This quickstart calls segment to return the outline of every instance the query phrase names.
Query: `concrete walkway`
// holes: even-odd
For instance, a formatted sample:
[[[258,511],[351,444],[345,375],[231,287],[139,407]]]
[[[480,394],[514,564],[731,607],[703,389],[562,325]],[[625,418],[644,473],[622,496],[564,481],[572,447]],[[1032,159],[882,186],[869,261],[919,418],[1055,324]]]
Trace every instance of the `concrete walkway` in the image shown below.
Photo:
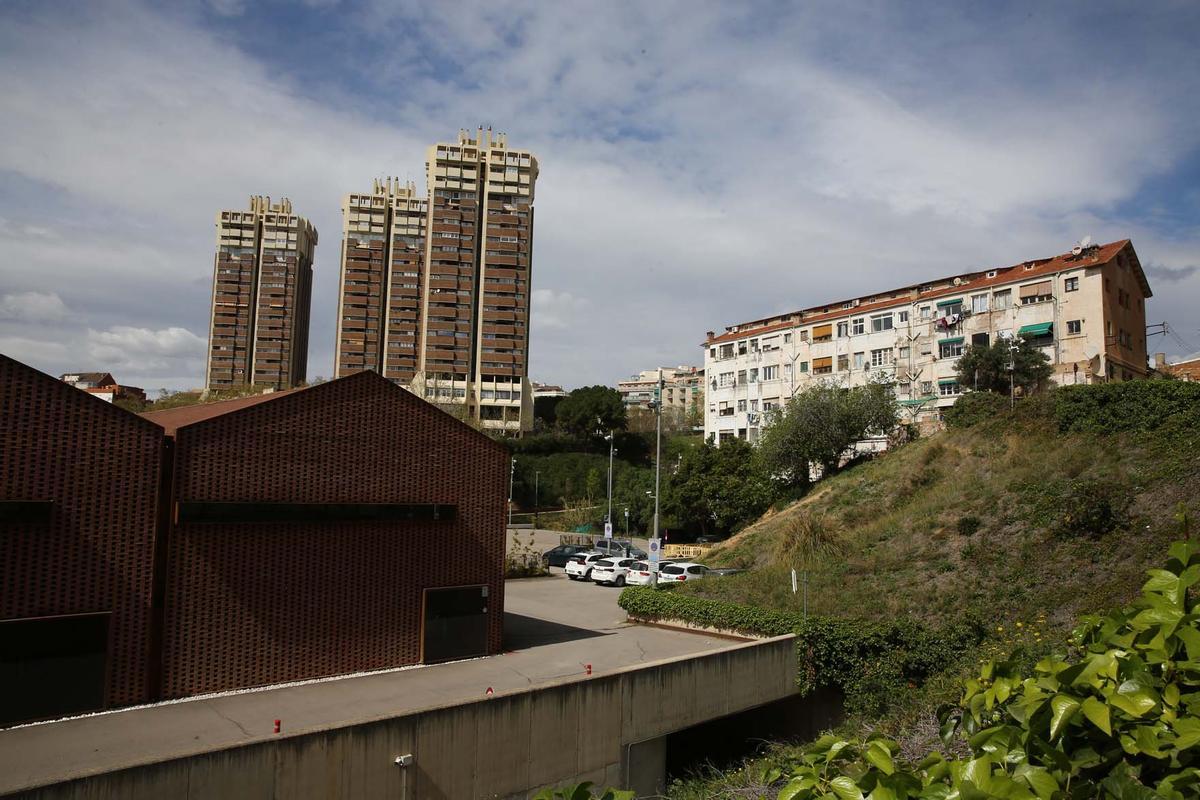
[[[595,674],[664,658],[723,649],[734,643],[700,634],[630,625],[616,603],[619,590],[568,581],[557,569],[555,577],[512,581],[506,584],[506,648],[512,651],[489,658],[215,696],[111,712],[0,731],[0,794],[97,773],[169,759],[272,738],[274,719],[281,719],[285,735],[386,718],[478,698],[491,686],[496,693],[585,675],[585,665],[590,663]]]

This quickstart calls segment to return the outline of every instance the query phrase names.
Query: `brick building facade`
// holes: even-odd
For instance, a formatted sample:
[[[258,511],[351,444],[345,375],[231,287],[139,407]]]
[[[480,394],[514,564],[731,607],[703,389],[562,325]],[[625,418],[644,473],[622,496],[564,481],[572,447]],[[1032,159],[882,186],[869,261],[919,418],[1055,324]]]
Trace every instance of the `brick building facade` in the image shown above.
[[[83,710],[498,652],[501,647],[505,508],[510,457],[501,446],[375,373],[365,372],[314,387],[135,416],[0,355],[0,667],[5,699],[0,724]],[[104,685],[57,706],[52,699],[66,684]],[[87,653],[62,651],[65,638],[90,643]],[[71,626],[81,619],[90,626],[81,636]]]

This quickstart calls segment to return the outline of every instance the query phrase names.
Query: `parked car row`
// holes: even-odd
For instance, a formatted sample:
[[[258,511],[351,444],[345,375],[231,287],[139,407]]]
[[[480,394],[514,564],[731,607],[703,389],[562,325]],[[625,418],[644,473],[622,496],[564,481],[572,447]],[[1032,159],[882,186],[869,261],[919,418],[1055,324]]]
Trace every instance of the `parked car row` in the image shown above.
[[[655,583],[655,575],[647,561],[632,557],[614,556],[594,550],[571,554],[566,560],[564,570],[569,579],[578,581],[582,580],[621,587],[627,585],[649,585]],[[660,561],[657,581],[662,582],[678,582],[703,578],[710,570],[703,565],[681,559],[669,559]]]

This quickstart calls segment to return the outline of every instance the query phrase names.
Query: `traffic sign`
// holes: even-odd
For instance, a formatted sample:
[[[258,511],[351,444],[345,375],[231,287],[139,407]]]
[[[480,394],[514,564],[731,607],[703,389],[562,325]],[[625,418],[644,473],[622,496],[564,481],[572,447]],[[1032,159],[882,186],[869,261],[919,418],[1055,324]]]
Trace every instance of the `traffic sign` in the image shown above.
[[[652,537],[648,542],[648,562],[650,566],[651,572],[656,573],[658,572],[660,556],[660,540]]]
[[[605,537],[611,540],[613,532],[613,527],[611,522],[606,522],[604,532],[605,530]]]

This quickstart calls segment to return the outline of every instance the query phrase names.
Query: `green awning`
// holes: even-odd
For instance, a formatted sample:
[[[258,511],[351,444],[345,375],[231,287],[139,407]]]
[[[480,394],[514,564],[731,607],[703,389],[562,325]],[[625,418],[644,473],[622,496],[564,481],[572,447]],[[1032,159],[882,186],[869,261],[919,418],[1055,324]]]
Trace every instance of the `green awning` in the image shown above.
[[[950,299],[936,302],[938,303],[935,304],[939,307],[947,306],[955,304],[960,304],[964,301],[961,297],[956,299]]]
[[[1053,322],[1040,323],[1022,326],[1018,331],[1018,335],[1033,337],[1047,336],[1052,334]]]
[[[939,344],[956,344],[964,342],[964,337],[953,337],[939,340]]]
[[[913,407],[920,406],[934,399],[933,397],[926,397],[924,398],[916,398],[899,401],[899,405],[907,407]]]
[[[955,378],[950,378],[946,379],[940,379],[938,382],[939,385],[950,385],[957,384],[958,380]]]

